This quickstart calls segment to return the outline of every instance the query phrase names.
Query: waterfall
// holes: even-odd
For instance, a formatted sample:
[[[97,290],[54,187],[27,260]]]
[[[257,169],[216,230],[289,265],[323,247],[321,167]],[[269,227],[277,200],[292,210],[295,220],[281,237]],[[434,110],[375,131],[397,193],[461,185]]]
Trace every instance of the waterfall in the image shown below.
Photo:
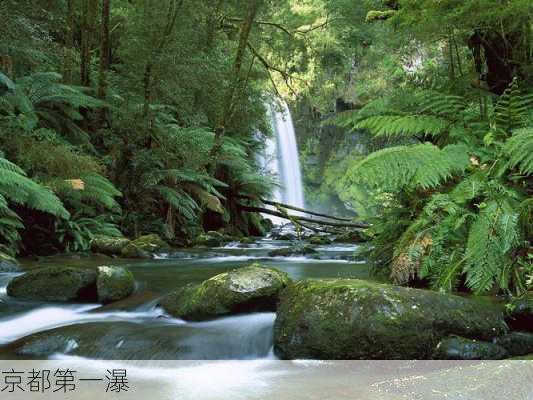
[[[274,192],[274,200],[298,207],[303,208],[305,204],[297,144],[292,118],[287,104],[283,101],[281,110],[276,109],[274,106],[270,106],[269,110],[274,137],[267,140],[264,161],[264,167],[270,173],[278,176],[281,187]]]

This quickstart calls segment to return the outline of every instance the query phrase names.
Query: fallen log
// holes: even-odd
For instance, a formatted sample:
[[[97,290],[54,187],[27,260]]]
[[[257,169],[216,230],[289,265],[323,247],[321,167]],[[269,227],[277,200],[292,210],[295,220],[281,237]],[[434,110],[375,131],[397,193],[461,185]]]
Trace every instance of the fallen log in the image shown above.
[[[308,210],[279,202],[272,201],[270,200],[260,199],[261,202],[265,204],[288,209],[308,214],[326,218],[339,221],[344,221],[349,222],[352,220],[351,219],[332,216]]]
[[[236,204],[240,209],[247,212],[253,212],[264,213],[270,215],[276,216],[285,219],[290,220],[292,219],[298,222],[301,221],[327,226],[346,228],[359,228],[364,229],[369,227],[369,225],[361,222],[341,223],[326,221],[299,216],[292,215],[289,217],[288,215],[281,212],[261,207],[250,206],[241,204]]]
[[[247,196],[235,196],[238,198],[254,201],[258,201],[268,205],[284,208],[304,213],[311,215],[322,217],[334,220],[348,222],[352,221],[351,219],[338,217],[312,211],[291,205],[261,198],[254,198]]]

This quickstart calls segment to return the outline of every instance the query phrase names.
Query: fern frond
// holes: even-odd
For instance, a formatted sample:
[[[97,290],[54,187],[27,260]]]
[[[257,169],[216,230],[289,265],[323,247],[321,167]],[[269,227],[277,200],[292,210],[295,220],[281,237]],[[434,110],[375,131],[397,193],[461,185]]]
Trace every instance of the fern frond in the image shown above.
[[[532,127],[516,130],[510,138],[505,142],[504,149],[505,154],[509,157],[509,166],[512,168],[517,168],[521,173],[529,175],[533,174],[533,129]]]
[[[368,129],[375,137],[386,136],[390,137],[405,136],[414,136],[421,135],[438,136],[445,132],[449,125],[447,120],[435,116],[425,115],[386,115],[384,116],[376,116],[367,118],[355,124],[354,127],[358,129]]]
[[[467,285],[477,293],[481,293],[489,290],[496,284],[503,288],[506,288],[510,278],[507,273],[512,262],[510,255],[511,250],[517,246],[519,242],[520,232],[518,222],[518,214],[510,207],[492,200],[480,212],[470,229],[466,246],[466,263],[465,268]]]
[[[451,145],[441,149],[431,144],[421,144],[409,146],[400,146],[384,149],[373,153],[355,164],[348,172],[349,180],[355,183],[362,183],[372,187],[381,187],[385,190],[394,192],[406,187],[426,189],[436,187],[452,176],[463,172],[469,163],[467,148],[461,145]]]

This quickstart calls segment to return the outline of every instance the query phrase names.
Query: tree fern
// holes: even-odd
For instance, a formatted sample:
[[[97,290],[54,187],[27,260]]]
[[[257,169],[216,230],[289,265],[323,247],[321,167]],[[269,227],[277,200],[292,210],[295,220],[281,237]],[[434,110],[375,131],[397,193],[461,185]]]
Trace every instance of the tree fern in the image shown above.
[[[355,183],[363,183],[370,186],[380,186],[386,190],[397,191],[403,188],[419,188],[426,189],[438,186],[453,175],[462,173],[469,163],[467,147],[459,145],[452,145],[442,149],[430,144],[421,144],[417,145],[392,147],[375,152],[355,164],[348,172],[349,179]]]
[[[40,185],[27,177],[23,170],[3,157],[0,157],[0,235],[3,242],[14,248],[19,238],[17,230],[22,227],[21,222],[16,213],[10,209],[9,204],[11,203],[48,213],[60,218],[69,219],[69,214],[57,196],[49,189]]]

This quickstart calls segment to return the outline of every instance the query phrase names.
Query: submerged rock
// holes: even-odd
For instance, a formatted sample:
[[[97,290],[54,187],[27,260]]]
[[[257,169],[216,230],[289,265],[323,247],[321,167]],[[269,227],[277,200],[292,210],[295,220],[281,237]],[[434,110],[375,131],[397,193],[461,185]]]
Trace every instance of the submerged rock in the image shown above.
[[[248,267],[237,269],[217,275],[198,285],[188,285],[164,297],[160,303],[164,310],[175,317],[191,320],[204,320],[230,314],[257,311],[270,311],[275,310],[280,291],[288,285],[289,279],[287,274],[276,269],[262,267],[257,264]]]
[[[20,270],[20,267],[16,259],[2,252],[0,252],[0,272],[16,272]]]
[[[162,252],[170,250],[170,246],[156,234],[151,234],[142,236],[130,242],[122,249],[121,254],[123,257],[130,258],[149,258],[155,253]]]
[[[97,281],[96,280],[97,287],[98,301],[104,303],[108,303],[124,299],[132,294],[135,288],[135,283],[133,275],[130,271],[122,267],[99,266],[98,268]]]
[[[523,332],[512,332],[508,334],[498,338],[495,341],[495,343],[506,349],[510,356],[524,356],[533,353],[533,333]]]
[[[488,340],[506,333],[507,329],[502,312],[497,306],[483,304],[458,296],[442,294],[431,291],[386,285],[351,279],[331,280],[305,280],[289,286],[282,293],[274,329],[275,354],[284,359],[307,358],[330,359],[429,359],[441,339],[454,334],[466,337]]]
[[[92,302],[101,301],[106,303],[123,299],[131,294],[134,288],[133,274],[124,268],[103,266],[96,268],[80,268],[64,266],[54,266],[33,270],[25,273],[12,279],[7,286],[7,295],[14,297],[29,300],[60,302],[74,301],[79,302]]]
[[[123,248],[127,246],[130,242],[130,240],[126,238],[120,237],[98,236],[91,241],[91,250],[95,253],[99,253],[109,255],[121,255]]]
[[[7,294],[10,296],[29,300],[52,301],[95,301],[97,297],[96,290],[96,283],[97,273],[95,269],[67,267],[60,266],[58,267],[53,266],[30,271],[11,280],[7,287]]]
[[[269,257],[285,257],[299,255],[308,255],[317,253],[313,246],[305,244],[303,245],[299,244],[292,246],[273,250],[269,252]]]
[[[437,346],[433,355],[433,359],[448,360],[499,360],[508,357],[506,349],[496,344],[488,342],[473,340],[455,336],[453,337],[443,339]]]

